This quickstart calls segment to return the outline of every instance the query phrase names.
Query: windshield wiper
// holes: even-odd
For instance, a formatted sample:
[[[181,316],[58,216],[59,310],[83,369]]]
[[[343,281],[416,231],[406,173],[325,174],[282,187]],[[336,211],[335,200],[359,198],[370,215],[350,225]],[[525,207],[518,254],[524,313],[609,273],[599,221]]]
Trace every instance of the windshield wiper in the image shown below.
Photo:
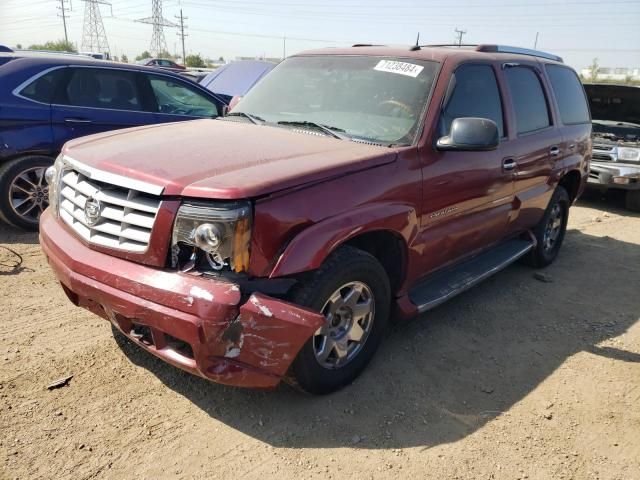
[[[323,132],[328,135],[341,140],[346,140],[350,138],[349,136],[342,134],[346,131],[340,128],[328,126],[323,124],[318,123],[309,121],[278,121],[277,124],[282,125],[308,127],[314,128]]]
[[[265,123],[264,119],[258,116],[250,114],[243,112],[232,112],[228,114],[227,113],[226,117],[230,117],[235,116],[241,117],[249,119],[252,123],[257,124]]]

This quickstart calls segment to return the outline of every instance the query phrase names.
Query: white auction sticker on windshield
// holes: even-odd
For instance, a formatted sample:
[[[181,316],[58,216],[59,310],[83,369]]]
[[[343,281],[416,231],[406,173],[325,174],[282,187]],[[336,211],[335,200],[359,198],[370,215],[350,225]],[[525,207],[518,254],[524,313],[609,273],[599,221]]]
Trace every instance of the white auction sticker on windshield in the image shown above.
[[[404,75],[412,77],[417,77],[425,67],[418,65],[404,62],[385,60],[380,60],[374,68],[374,70]]]

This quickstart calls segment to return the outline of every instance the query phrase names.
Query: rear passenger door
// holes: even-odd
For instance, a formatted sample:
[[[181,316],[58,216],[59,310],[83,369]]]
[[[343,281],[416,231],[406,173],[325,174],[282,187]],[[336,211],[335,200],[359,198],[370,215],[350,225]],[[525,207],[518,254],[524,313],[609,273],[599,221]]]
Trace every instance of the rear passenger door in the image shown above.
[[[71,139],[86,135],[117,129],[155,123],[153,113],[149,112],[143,101],[139,86],[139,75],[135,72],[110,68],[76,67],[68,67],[66,77],[57,90],[52,103],[52,119],[54,138],[61,143]]]
[[[511,101],[513,124],[513,159],[515,163],[514,174],[516,203],[520,206],[509,227],[510,234],[531,228],[541,218],[553,192],[553,187],[549,182],[554,163],[562,155],[559,129],[555,125],[549,98],[540,66],[536,61],[529,63],[510,63],[503,65],[504,76]]]

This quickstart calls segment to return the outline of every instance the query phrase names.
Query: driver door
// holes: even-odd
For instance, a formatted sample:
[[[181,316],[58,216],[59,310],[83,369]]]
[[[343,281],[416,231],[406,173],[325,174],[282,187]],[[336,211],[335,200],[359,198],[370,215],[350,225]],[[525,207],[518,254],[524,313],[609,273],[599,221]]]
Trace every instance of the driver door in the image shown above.
[[[216,118],[220,113],[219,105],[211,98],[205,95],[185,81],[180,80],[173,77],[154,74],[145,74],[146,88],[150,102],[153,106],[154,114],[156,123],[174,122],[202,118]]]
[[[506,236],[514,197],[513,173],[510,168],[514,151],[513,142],[509,141],[504,113],[502,93],[498,82],[496,65],[488,64],[464,64],[458,67],[450,80],[448,97],[443,107],[437,137],[448,135],[453,119],[464,117],[477,117],[491,119],[497,124],[500,136],[500,143],[497,149],[490,151],[437,151],[429,144],[423,169],[423,203],[421,227],[421,234],[425,252],[431,252],[423,258],[422,271],[428,272],[459,261],[501,241]]]

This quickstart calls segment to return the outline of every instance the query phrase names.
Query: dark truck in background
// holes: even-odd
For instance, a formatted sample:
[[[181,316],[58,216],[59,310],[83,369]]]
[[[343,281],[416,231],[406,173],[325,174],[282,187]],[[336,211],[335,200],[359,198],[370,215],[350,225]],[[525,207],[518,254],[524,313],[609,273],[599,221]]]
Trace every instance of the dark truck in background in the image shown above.
[[[588,186],[604,190],[611,189],[621,189],[626,191],[626,207],[633,211],[640,211],[640,86],[608,84],[586,84],[585,87],[591,110],[593,129],[593,149]]]

